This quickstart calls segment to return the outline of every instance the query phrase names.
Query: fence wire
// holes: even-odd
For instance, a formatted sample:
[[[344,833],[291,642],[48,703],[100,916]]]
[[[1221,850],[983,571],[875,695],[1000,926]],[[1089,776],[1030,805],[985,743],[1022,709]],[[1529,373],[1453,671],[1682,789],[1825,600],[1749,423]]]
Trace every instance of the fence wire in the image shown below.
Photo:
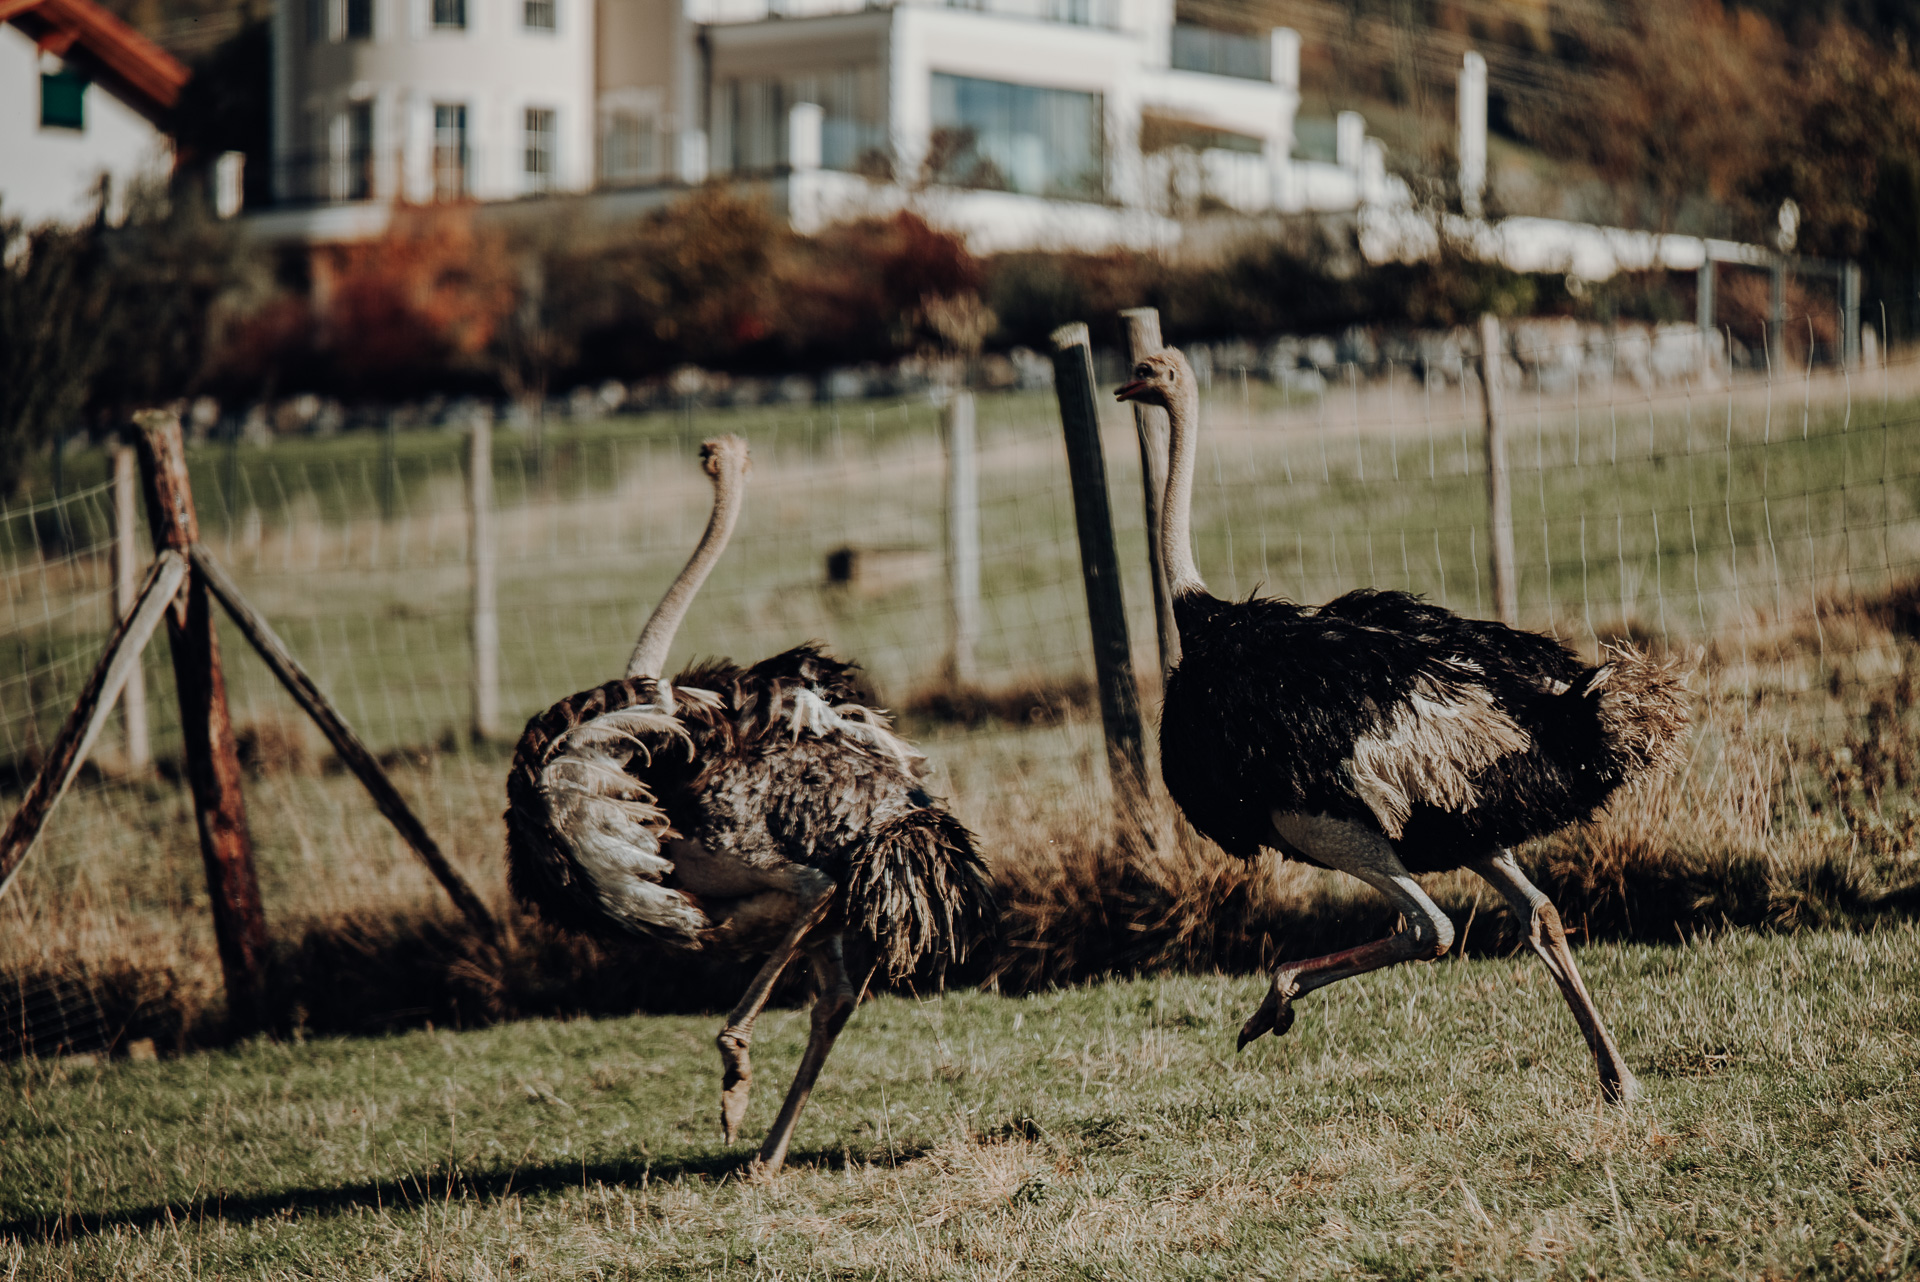
[[[1897,361],[1861,371],[1733,380],[1699,374],[1662,386],[1518,383],[1507,395],[1522,624],[1556,632],[1586,652],[1619,638],[1717,663],[1698,751],[1725,754],[1733,735],[1854,743],[1910,665],[1898,617],[1876,630],[1920,572],[1920,362]],[[695,603],[672,653],[674,667],[710,654],[750,661],[812,638],[864,664],[883,703],[908,711],[947,681],[946,459],[935,407],[922,401],[660,415],[493,433],[502,704],[510,728],[567,693],[617,676],[643,620],[702,532],[711,496],[696,456],[700,437],[736,430],[754,450],[746,508],[732,546]],[[472,743],[466,439],[452,430],[202,445],[188,453],[203,538],[367,742],[482,894],[504,901],[499,824],[506,746]],[[1471,615],[1491,613],[1483,417],[1475,379],[1429,368],[1333,369],[1310,391],[1214,360],[1204,393],[1194,521],[1197,560],[1219,596],[1267,592],[1313,603],[1360,585],[1404,588]],[[109,1046],[142,1008],[219,985],[204,880],[179,765],[179,732],[163,631],[145,655],[154,771],[132,775],[113,727],[2,902],[0,1049],[36,1052]],[[1047,393],[982,396],[978,406],[982,601],[975,659],[982,688],[1038,692],[1011,716],[960,725],[909,715],[964,819],[991,830],[999,813],[1103,787],[1086,610],[1058,415]],[[440,909],[440,893],[234,631],[221,639],[268,919],[277,933],[304,919]],[[100,651],[112,619],[112,494],[100,484],[0,511],[0,805],[16,803]],[[1151,709],[1158,681],[1137,448],[1127,407],[1105,406],[1104,442],[1137,669]]]

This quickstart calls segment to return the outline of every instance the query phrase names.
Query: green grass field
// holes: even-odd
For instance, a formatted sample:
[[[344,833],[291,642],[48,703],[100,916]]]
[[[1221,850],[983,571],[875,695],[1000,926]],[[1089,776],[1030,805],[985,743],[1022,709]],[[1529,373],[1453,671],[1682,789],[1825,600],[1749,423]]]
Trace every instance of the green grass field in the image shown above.
[[[1900,1278],[1920,1272],[1920,937],[1911,924],[1864,934],[1729,935],[1684,946],[1589,946],[1579,957],[1648,1098],[1623,1110],[1598,1104],[1591,1062],[1544,970],[1528,955],[1402,967],[1316,993],[1290,1036],[1233,1055],[1233,1033],[1258,996],[1258,980],[1169,976],[1008,998],[981,992],[873,1000],[855,1015],[800,1127],[793,1164],[769,1186],[742,1181],[747,1148],[718,1144],[712,1017],[521,1023],[473,1032],[247,1045],[155,1063],[9,1065],[0,1128],[0,1266],[8,1278],[700,1278],[1321,1277]],[[762,1021],[748,1140],[766,1127],[806,1030],[803,1012],[773,1011]]]
[[[1698,704],[1690,769],[1524,856],[1590,941],[1582,961],[1651,1099],[1621,1113],[1597,1107],[1590,1063],[1554,990],[1531,958],[1485,956],[1505,934],[1462,875],[1432,887],[1474,940],[1475,957],[1369,977],[1316,996],[1287,1040],[1230,1053],[1259,981],[1194,973],[1340,946],[1386,927],[1372,898],[1308,869],[1252,873],[1160,825],[1156,857],[1121,855],[1094,714],[1081,707],[1031,724],[967,727],[908,717],[957,813],[980,834],[1007,904],[1009,991],[879,998],[856,1017],[800,1131],[796,1167],[771,1187],[747,1186],[717,1140],[712,1017],[661,1016],[475,1025],[511,1012],[634,1009],[653,977],[522,937],[523,992],[496,1008],[467,1000],[442,897],[232,633],[225,641],[238,721],[251,737],[247,790],[287,1030],[412,1032],[216,1048],[222,998],[193,826],[177,781],[88,776],[0,904],[0,981],[78,976],[127,1036],[158,1036],[162,1062],[14,1062],[0,1150],[0,1276],[489,1278],[667,1276],[1912,1276],[1917,1270],[1920,875],[1920,616],[1885,595],[1920,572],[1920,401],[1856,402],[1827,386],[1798,406],[1760,394],[1517,408],[1515,505],[1524,619],[1585,647],[1622,632],[1689,657]],[[616,671],[650,602],[683,560],[707,514],[696,437],[744,430],[756,471],[740,536],[695,608],[675,654],[762,655],[813,636],[865,661],[893,706],[936,681],[944,654],[942,449],[927,405],[623,419],[497,439],[507,720]],[[466,572],[458,435],[424,432],[195,450],[191,464],[210,544],[393,771],[455,862],[503,910],[499,817],[506,746],[466,742]],[[1389,390],[1293,406],[1222,380],[1209,400],[1196,504],[1198,559],[1218,592],[1319,599],[1367,582],[1486,612],[1484,479],[1473,417]],[[1086,677],[1089,646],[1057,420],[1042,395],[981,401],[986,684]],[[0,725],[16,775],[61,717],[105,630],[104,499],[73,456],[62,512],[0,512]],[[1121,412],[1104,437],[1138,670],[1154,666],[1136,451]],[[767,1124],[805,1031],[804,1014],[779,1010],[763,1023],[754,1133]],[[826,585],[824,555],[843,544],[881,553],[871,580]],[[147,662],[162,756],[171,751],[164,651]],[[1056,979],[1145,970],[1148,977],[1059,989]]]

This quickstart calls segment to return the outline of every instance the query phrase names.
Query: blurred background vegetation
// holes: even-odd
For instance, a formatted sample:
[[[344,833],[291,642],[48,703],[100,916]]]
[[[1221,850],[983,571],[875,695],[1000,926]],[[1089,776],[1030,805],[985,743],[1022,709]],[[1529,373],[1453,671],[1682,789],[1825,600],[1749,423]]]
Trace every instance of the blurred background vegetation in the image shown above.
[[[1692,317],[1691,273],[1630,276],[1585,289],[1556,275],[1521,276],[1446,247],[1425,263],[1369,265],[1349,220],[1322,218],[1202,226],[1177,252],[1011,253],[983,259],[910,213],[800,236],[759,206],[713,187],[625,226],[591,222],[562,199],[543,203],[538,220],[486,219],[461,206],[407,211],[380,241],[307,252],[267,248],[215,219],[184,189],[140,193],[123,224],[44,230],[0,219],[0,496],[16,489],[22,461],[53,436],[109,426],[135,406],[206,394],[239,405],[307,391],[361,403],[458,393],[540,402],[552,392],[607,378],[648,379],[688,364],[738,373],[807,371],[908,357],[924,347],[915,323],[925,298],[977,295],[996,317],[987,347],[1040,346],[1055,325],[1154,304],[1172,341],[1456,324],[1483,311],[1659,321]],[[1469,46],[1488,56],[1494,141],[1489,212],[1540,214],[1748,240],[1770,240],[1782,199],[1800,205],[1799,253],[1862,260],[1873,319],[1896,342],[1915,334],[1920,277],[1920,78],[1911,41],[1920,30],[1920,0],[1726,4],[1718,0],[1183,0],[1183,17],[1220,27],[1290,25],[1303,32],[1302,148],[1323,116],[1360,108],[1431,211],[1458,206],[1450,187],[1454,71]],[[237,148],[253,157],[248,175],[266,175],[265,0],[116,0],[109,6],[198,69],[173,125],[187,161]],[[1719,312],[1740,339],[1758,341],[1765,285],[1731,276]]]

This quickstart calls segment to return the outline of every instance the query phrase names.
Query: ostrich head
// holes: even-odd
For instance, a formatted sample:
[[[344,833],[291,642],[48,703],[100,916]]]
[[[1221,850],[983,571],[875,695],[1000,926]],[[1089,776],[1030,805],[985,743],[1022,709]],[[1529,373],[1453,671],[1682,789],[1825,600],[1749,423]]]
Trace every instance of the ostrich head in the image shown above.
[[[701,447],[701,460],[703,468],[714,481],[717,489],[737,488],[738,484],[751,471],[750,454],[746,441],[741,436],[729,434],[704,441]]]
[[[1195,388],[1195,376],[1184,355],[1175,348],[1165,347],[1139,361],[1131,370],[1131,380],[1116,390],[1116,399],[1123,401],[1135,401],[1170,409],[1186,390]]]

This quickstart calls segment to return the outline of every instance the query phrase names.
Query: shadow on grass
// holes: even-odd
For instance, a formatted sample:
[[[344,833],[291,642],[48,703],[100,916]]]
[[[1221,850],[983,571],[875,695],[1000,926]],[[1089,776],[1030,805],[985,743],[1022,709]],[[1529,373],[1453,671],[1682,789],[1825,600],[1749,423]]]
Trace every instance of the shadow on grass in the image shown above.
[[[378,1180],[337,1186],[222,1195],[101,1212],[73,1211],[0,1220],[0,1237],[53,1243],[119,1228],[144,1229],[160,1225],[218,1223],[237,1225],[302,1215],[332,1215],[364,1209],[409,1211],[459,1198],[502,1200],[513,1194],[544,1194],[593,1185],[632,1185],[690,1178],[703,1181],[744,1178],[754,1153],[748,1150],[663,1161],[637,1158],[585,1163],[553,1163],[476,1173],[464,1172],[403,1175],[391,1181]],[[847,1167],[848,1150],[814,1149],[790,1153],[785,1169],[810,1166],[835,1171]],[[924,1154],[924,1148],[898,1150],[892,1160],[909,1161]]]

